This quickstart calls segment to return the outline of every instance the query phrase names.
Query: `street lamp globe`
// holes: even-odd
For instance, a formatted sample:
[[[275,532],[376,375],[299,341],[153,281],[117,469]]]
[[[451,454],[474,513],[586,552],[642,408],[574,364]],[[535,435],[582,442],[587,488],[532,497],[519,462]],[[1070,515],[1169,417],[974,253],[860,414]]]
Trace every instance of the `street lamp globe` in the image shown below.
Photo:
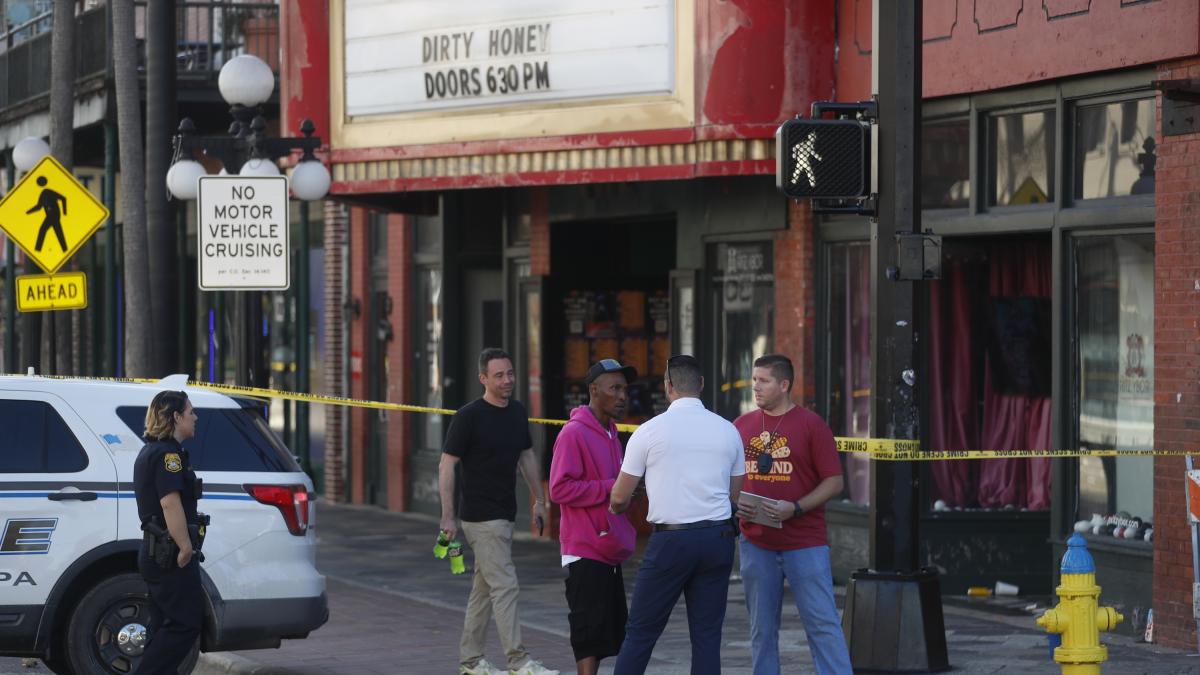
[[[267,101],[270,97],[275,85],[274,74],[268,65],[256,56],[244,54],[230,60],[221,68],[218,81],[218,88],[225,101],[231,105],[240,105],[248,107],[255,107]]]
[[[45,157],[51,154],[50,146],[39,137],[27,137],[16,144],[13,149],[13,160],[16,170],[26,172],[32,169]]]
[[[316,160],[300,161],[291,174],[291,189],[296,198],[305,201],[316,201],[325,197],[331,184],[331,177],[329,172],[321,162]]]
[[[238,176],[249,177],[266,177],[279,176],[280,172],[278,167],[273,160],[267,159],[252,158],[244,163],[238,172]]]
[[[177,199],[188,201],[196,199],[198,195],[198,182],[201,177],[207,175],[207,171],[203,165],[194,160],[187,159],[174,163],[169,169],[166,177],[167,187],[171,194]]]

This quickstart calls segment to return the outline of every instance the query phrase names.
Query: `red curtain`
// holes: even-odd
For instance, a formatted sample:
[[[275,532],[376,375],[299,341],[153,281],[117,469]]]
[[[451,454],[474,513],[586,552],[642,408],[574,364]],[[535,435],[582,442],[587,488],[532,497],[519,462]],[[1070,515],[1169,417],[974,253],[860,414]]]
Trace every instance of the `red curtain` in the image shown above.
[[[986,449],[1008,450],[1049,448],[1050,442],[1050,397],[1041,393],[1007,393],[997,384],[1001,366],[988,346],[996,339],[988,322],[978,320],[978,311],[1002,299],[1027,298],[1048,301],[1051,283],[1050,247],[1040,242],[1004,242],[989,246],[986,270],[978,262],[950,261],[943,281],[932,286],[930,363],[931,389],[931,443],[933,450]],[[950,507],[1049,509],[1050,501],[1050,462],[1049,458],[936,462],[932,468],[937,496]],[[985,287],[988,298],[978,297]],[[986,287],[980,275],[987,274]],[[982,395],[982,412],[977,406]],[[982,357],[982,369],[976,366]]]

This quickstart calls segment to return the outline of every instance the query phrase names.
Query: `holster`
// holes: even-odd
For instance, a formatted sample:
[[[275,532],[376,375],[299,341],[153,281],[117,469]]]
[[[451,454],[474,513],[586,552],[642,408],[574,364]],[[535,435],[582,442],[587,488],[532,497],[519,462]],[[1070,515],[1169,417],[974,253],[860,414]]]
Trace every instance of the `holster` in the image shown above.
[[[161,569],[168,570],[175,566],[179,551],[178,547],[172,539],[161,521],[156,517],[150,517],[142,522],[142,529],[144,533],[144,539],[148,541],[152,561]]]

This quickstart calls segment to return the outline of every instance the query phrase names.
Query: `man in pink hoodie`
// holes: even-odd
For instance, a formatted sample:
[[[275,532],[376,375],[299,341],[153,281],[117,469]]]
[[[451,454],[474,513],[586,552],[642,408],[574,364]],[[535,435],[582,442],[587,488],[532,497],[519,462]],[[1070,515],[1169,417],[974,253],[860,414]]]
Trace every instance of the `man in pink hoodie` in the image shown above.
[[[566,585],[571,640],[579,675],[596,675],[600,659],[618,654],[624,638],[627,608],[621,565],[633,552],[636,542],[635,530],[624,514],[611,514],[608,507],[611,489],[619,474],[623,453],[615,422],[624,416],[628,401],[627,384],[636,378],[636,369],[605,358],[591,367],[586,378],[590,399],[589,404],[574,409],[554,445],[550,476],[550,497],[561,509],[560,532],[562,563],[568,570]]]

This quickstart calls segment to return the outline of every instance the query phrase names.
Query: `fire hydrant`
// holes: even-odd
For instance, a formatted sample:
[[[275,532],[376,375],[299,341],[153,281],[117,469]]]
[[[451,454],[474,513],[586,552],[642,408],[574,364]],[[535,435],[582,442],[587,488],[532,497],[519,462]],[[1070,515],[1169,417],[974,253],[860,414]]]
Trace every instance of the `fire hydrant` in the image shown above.
[[[1048,632],[1062,635],[1061,645],[1054,649],[1054,660],[1061,665],[1063,675],[1099,675],[1101,663],[1107,659],[1107,648],[1099,643],[1099,632],[1111,630],[1125,618],[1111,607],[1098,607],[1098,599],[1101,589],[1095,583],[1095,563],[1087,548],[1085,539],[1077,532],[1068,541],[1068,550],[1061,562],[1061,583],[1055,591],[1061,600],[1055,609],[1047,610],[1036,622]]]

